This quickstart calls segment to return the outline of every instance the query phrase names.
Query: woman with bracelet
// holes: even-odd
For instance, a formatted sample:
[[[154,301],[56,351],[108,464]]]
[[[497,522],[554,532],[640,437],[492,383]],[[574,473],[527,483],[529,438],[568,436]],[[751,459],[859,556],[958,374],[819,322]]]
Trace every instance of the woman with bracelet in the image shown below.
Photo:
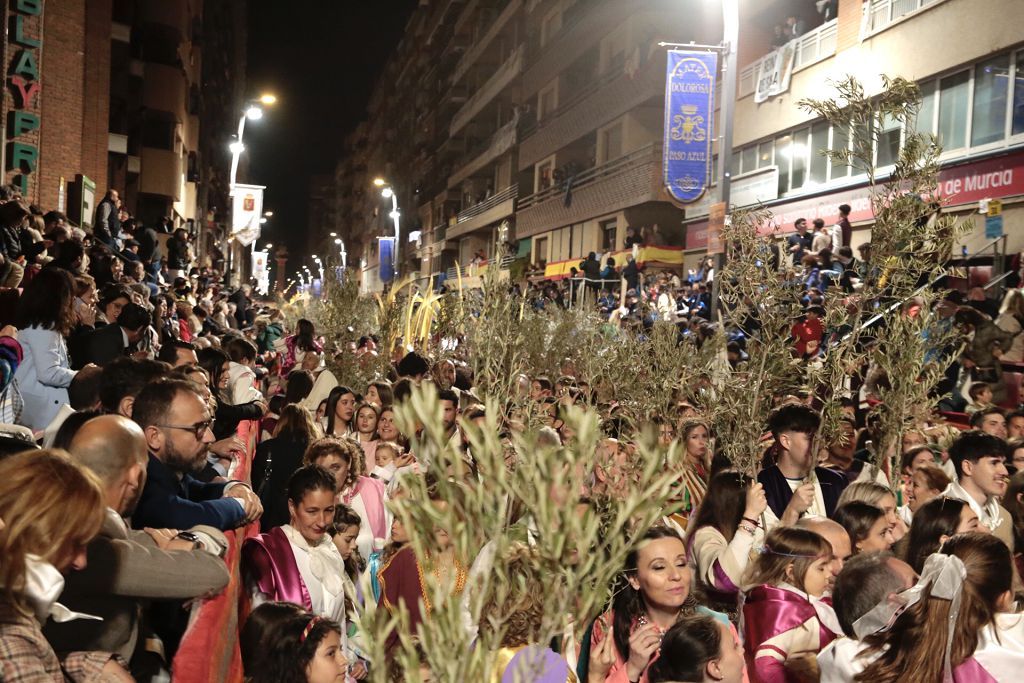
[[[688,541],[688,559],[694,567],[698,587],[707,595],[709,606],[728,615],[735,624],[738,620],[737,603],[741,581],[750,561],[751,550],[762,544],[764,535],[759,520],[767,505],[766,497],[762,485],[744,474],[730,470],[719,473],[711,480],[704,503],[690,523]]]
[[[655,526],[647,531],[636,546],[627,556],[624,571],[615,587],[612,608],[595,622],[590,633],[590,652],[585,680],[594,683],[647,683],[647,667],[657,659],[662,636],[681,616],[698,613],[711,616],[728,625],[728,617],[698,604],[690,590],[692,578],[686,557],[686,547],[675,530],[664,526]]]

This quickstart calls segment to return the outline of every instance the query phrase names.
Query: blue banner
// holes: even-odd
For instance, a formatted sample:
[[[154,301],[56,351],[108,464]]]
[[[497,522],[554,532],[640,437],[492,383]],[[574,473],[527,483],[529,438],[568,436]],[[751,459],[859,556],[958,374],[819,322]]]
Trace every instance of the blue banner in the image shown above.
[[[701,198],[710,183],[712,160],[714,89],[717,70],[717,53],[670,50],[668,54],[665,104],[664,145],[664,183],[671,196],[681,203],[692,203]]]
[[[379,237],[379,272],[381,282],[388,283],[394,279],[394,257],[395,237]]]

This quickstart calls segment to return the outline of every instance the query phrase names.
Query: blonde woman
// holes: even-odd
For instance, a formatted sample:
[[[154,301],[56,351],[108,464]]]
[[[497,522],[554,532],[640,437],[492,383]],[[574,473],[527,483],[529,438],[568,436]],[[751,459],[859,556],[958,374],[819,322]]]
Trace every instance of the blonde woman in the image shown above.
[[[86,567],[86,548],[100,530],[104,518],[105,504],[101,485],[96,476],[72,461],[66,452],[60,450],[28,451],[0,462],[0,567],[0,681],[65,681],[61,663],[41,632],[41,624],[50,618],[61,621],[82,617],[55,603],[64,586],[63,574]],[[66,654],[63,665],[82,674],[82,680],[129,680],[125,669],[108,653],[91,652]]]

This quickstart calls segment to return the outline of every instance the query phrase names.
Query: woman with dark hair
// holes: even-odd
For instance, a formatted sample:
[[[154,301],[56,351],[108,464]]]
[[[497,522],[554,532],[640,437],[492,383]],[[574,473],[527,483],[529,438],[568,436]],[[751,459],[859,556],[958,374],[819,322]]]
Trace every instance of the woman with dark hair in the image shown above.
[[[25,288],[18,302],[16,325],[19,329],[18,338],[23,350],[23,358],[14,376],[25,405],[18,423],[35,430],[42,430],[49,425],[64,404],[69,403],[68,388],[77,373],[72,368],[65,340],[77,321],[74,309],[74,280],[69,272],[59,269],[46,269],[38,274]]]
[[[949,538],[938,553],[928,557],[916,586],[900,595],[902,599],[889,601],[892,610],[877,615],[873,610],[871,629],[861,640],[866,646],[857,657],[868,664],[855,680],[876,683],[911,681],[918,683],[1005,681],[1018,680],[1024,650],[1021,617],[1013,607],[1013,573],[1010,551],[1002,541],[990,534],[962,533]]]
[[[852,551],[854,555],[864,552],[886,551],[890,549],[894,543],[884,511],[880,507],[859,501],[852,501],[840,505],[836,510],[833,516],[833,520],[842,526],[846,531],[850,539]]]
[[[355,436],[355,431],[353,421],[357,401],[355,393],[346,386],[338,386],[331,391],[328,400],[325,430],[326,436]]]
[[[691,592],[691,571],[686,560],[686,548],[679,534],[669,527],[656,526],[649,529],[627,555],[624,569],[614,588],[611,610],[600,617],[594,624],[590,638],[589,668],[586,679],[611,682],[634,681],[648,682],[646,670],[657,653],[664,633],[682,616],[697,613],[715,617],[720,623],[728,624],[728,617],[698,605]]]
[[[365,397],[365,401],[376,405],[381,409],[391,406],[394,402],[393,390],[391,382],[387,380],[374,380],[369,383]]]
[[[77,239],[66,239],[62,241],[55,242],[53,252],[54,259],[44,267],[44,270],[53,268],[66,270],[76,275],[82,274],[82,265],[85,259],[85,248],[82,242]]]
[[[349,665],[344,653],[341,624],[319,616],[304,614],[277,623],[265,636],[268,648],[261,658],[261,667],[253,672],[251,683],[333,683],[346,680]]]
[[[744,679],[745,664],[742,646],[731,630],[725,625],[708,616],[697,615],[681,619],[667,631],[661,641],[659,658],[648,669],[648,683],[672,683],[684,681],[698,683],[741,683]]]
[[[980,529],[978,516],[968,504],[959,500],[942,496],[934,499],[919,508],[915,514],[909,534],[905,560],[917,573],[921,573],[928,556],[938,551],[945,541],[952,536],[959,533],[976,532]]]
[[[361,402],[354,412],[355,438],[363,450],[365,459],[367,472],[372,472],[376,466],[376,449],[379,439],[377,428],[380,416],[380,409],[377,405],[367,402]]]
[[[737,605],[740,584],[749,564],[751,551],[763,541],[764,534],[760,524],[761,515],[767,506],[762,484],[736,471],[724,471],[712,478],[704,502],[689,523],[688,559],[694,567],[697,584],[709,598],[709,606],[730,616],[731,621],[738,622]]]
[[[320,437],[320,431],[308,410],[298,405],[292,404],[284,407],[275,427],[272,438],[259,444],[252,462],[251,480],[254,490],[259,494],[264,510],[260,520],[261,532],[287,523],[289,519],[285,490],[290,476],[303,464],[303,455],[310,444]]]
[[[302,402],[308,396],[314,385],[314,379],[312,375],[309,371],[296,369],[287,374],[287,382],[284,395],[286,404],[297,404]]]
[[[322,352],[322,347],[316,340],[315,325],[307,319],[300,319],[296,326],[296,333],[276,342],[274,347],[285,356],[281,368],[282,374],[287,374],[300,363],[308,352],[314,352],[318,354]]]
[[[289,523],[245,541],[243,548],[243,568],[255,605],[268,601],[286,600],[301,605],[315,614],[343,622],[345,614],[343,576],[344,562],[327,531],[333,520],[335,509],[335,477],[319,466],[311,465],[298,468],[288,480],[287,495]]]
[[[211,347],[200,350],[197,354],[200,367],[209,375],[209,388],[216,403],[214,434],[219,441],[235,434],[238,428],[238,424],[244,420],[259,420],[266,411],[266,404],[260,401],[255,401],[235,406],[225,400],[225,393],[228,385],[230,360],[227,354],[220,349]]]

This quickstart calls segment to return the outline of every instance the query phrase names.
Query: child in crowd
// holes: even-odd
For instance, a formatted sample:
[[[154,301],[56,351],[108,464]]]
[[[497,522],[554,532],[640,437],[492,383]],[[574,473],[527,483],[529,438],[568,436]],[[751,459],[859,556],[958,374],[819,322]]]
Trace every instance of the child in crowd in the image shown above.
[[[371,477],[382,480],[386,484],[390,482],[394,475],[398,465],[397,461],[402,454],[402,449],[397,443],[389,441],[379,441],[376,446],[376,461],[374,469],[370,474]]]
[[[344,643],[346,659],[354,663],[352,668],[359,667],[366,671],[366,659],[356,626],[358,613],[363,603],[363,597],[356,584],[365,564],[359,552],[356,541],[360,529],[361,519],[350,507],[340,504],[336,506],[332,523],[327,530],[345,563],[345,573],[342,577],[344,588],[346,606],[345,635]]]
[[[993,391],[990,385],[984,382],[975,382],[970,387],[968,391],[970,400],[965,409],[966,414],[973,414],[980,411],[994,406],[993,401]]]
[[[823,537],[812,531],[791,527],[778,527],[768,534],[762,551],[751,570],[746,584],[749,588],[742,611],[742,627],[746,658],[752,680],[771,682],[788,681],[787,661],[802,656],[817,653],[842,631],[832,607],[820,600],[829,583],[832,548]]]

